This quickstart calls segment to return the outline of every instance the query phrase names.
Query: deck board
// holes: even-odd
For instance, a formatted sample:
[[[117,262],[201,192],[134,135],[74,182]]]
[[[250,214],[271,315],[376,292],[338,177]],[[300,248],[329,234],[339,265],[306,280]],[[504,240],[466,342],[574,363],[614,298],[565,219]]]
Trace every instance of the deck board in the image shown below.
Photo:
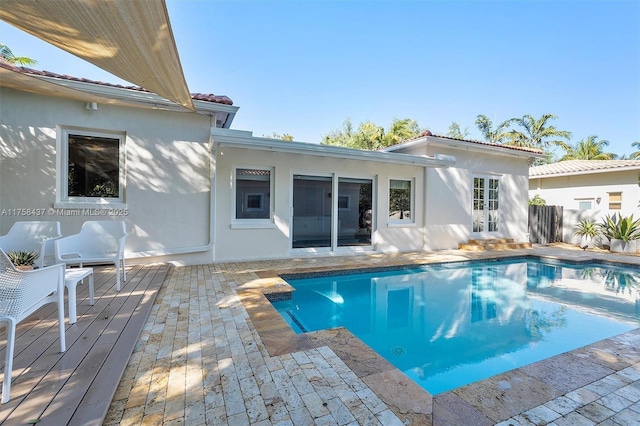
[[[69,326],[67,298],[65,293],[66,340],[67,351],[60,354],[55,305],[51,304],[40,309],[17,327],[11,398],[9,402],[0,406],[0,424],[25,424],[29,421],[39,419],[39,425],[88,424],[100,425],[107,411],[114,393],[170,265],[127,266],[127,280],[119,293],[115,289],[115,267],[94,267],[95,305],[89,306],[88,284],[79,284],[76,289],[78,322]],[[0,325],[0,373],[3,373],[6,344],[6,330]]]

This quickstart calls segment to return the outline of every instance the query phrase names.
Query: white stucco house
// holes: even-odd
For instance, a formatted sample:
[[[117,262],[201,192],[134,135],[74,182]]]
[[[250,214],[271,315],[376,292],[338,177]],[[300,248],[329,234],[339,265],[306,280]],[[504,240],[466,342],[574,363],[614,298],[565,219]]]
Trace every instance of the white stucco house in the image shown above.
[[[570,160],[533,167],[529,171],[529,197],[539,196],[545,200],[547,205],[563,206],[563,239],[567,242],[576,242],[577,240],[573,235],[572,229],[581,219],[590,218],[598,221],[605,215],[621,214],[623,216],[634,214],[636,218],[640,216],[640,160]]]
[[[65,235],[77,232],[84,220],[102,219],[124,220],[129,233],[126,249],[128,262],[170,261],[180,265],[238,260],[285,258],[318,254],[341,255],[363,252],[386,252],[452,249],[471,238],[505,237],[524,242],[527,230],[527,182],[530,162],[543,155],[538,151],[428,135],[376,152],[254,137],[251,132],[230,129],[238,108],[225,96],[192,94],[195,113],[138,88],[113,85],[1,64],[1,71],[10,77],[0,79],[0,234],[5,234],[14,222],[22,220],[58,220]]]

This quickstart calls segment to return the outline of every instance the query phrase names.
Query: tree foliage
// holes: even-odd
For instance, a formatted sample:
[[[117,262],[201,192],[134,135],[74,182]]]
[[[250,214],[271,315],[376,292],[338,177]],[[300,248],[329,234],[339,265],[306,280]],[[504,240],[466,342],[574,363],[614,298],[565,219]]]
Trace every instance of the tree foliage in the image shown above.
[[[542,198],[539,194],[536,194],[534,197],[529,199],[529,205],[541,206],[545,206],[546,204],[546,200]]]
[[[571,132],[556,129],[553,125],[546,124],[551,120],[557,119],[557,116],[550,114],[543,114],[539,119],[535,119],[532,115],[526,114],[521,118],[517,118],[510,120],[515,124],[521,127],[523,131],[511,130],[508,134],[508,138],[507,145],[540,149],[546,152],[553,147],[558,147],[566,149],[567,145],[562,139],[568,140],[571,136]]]
[[[467,127],[463,130],[462,131],[460,126],[457,122],[453,121],[449,127],[447,134],[448,137],[458,139],[466,139],[469,134],[469,128]]]
[[[604,147],[608,146],[609,142],[603,139],[599,140],[597,135],[592,135],[578,142],[575,146],[567,145],[565,149],[566,154],[559,161],[570,160],[610,160],[615,158],[615,154],[603,152]]]
[[[26,57],[21,57],[15,56],[11,50],[6,44],[0,43],[0,59],[5,62],[9,64],[14,65],[26,66],[34,65],[38,62],[33,59]]]
[[[278,139],[286,141],[293,141],[294,137],[288,133],[280,134],[276,132],[273,132],[272,135],[262,135],[262,137],[276,139]]]
[[[484,115],[481,114],[477,116],[475,123],[478,128],[487,142],[494,143],[498,144],[504,142],[508,137],[508,129],[514,119],[510,119],[502,122],[494,129],[491,119]]]
[[[631,154],[631,158],[634,159],[640,159],[640,141],[635,141],[630,145],[638,150],[636,151]]]
[[[410,119],[399,119],[395,118],[387,131],[382,127],[370,121],[362,122],[355,131],[351,121],[348,117],[344,122],[342,128],[333,131],[323,136],[321,144],[347,147],[352,148],[368,150],[375,150],[396,144],[409,139],[417,137],[421,131],[417,121]]]
[[[603,150],[610,142],[593,134],[573,145],[569,143],[572,133],[555,127],[551,122],[559,117],[552,114],[543,114],[539,118],[526,114],[519,118],[510,118],[495,125],[488,116],[480,114],[476,116],[475,124],[485,140],[490,143],[538,149],[546,154],[546,159],[534,161],[536,165],[571,159],[579,159],[600,160],[622,158]],[[375,150],[390,146],[418,137],[422,131],[416,120],[394,118],[390,126],[386,129],[370,121],[365,121],[356,127],[348,117],[340,128],[324,135],[320,144],[347,147],[368,150]],[[458,122],[453,121],[448,128],[447,137],[458,139],[466,139],[469,135],[469,127],[462,128]],[[631,143],[636,150],[629,156],[633,159],[640,159],[640,141]]]

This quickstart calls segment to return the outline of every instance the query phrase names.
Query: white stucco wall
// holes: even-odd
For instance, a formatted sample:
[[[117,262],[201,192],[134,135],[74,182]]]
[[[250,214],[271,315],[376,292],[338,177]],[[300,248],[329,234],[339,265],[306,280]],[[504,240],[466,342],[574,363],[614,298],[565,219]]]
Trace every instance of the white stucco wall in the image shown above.
[[[76,234],[85,220],[124,219],[129,236],[125,247],[131,262],[161,260],[167,257],[149,257],[150,254],[171,254],[170,258],[191,263],[198,263],[212,260],[212,250],[192,254],[191,248],[209,244],[210,201],[209,150],[210,117],[195,114],[110,106],[99,104],[97,111],[87,111],[83,102],[49,97],[0,88],[1,106],[0,147],[0,210],[25,209],[44,209],[48,212],[42,217],[4,215],[0,216],[0,234],[5,234],[16,220],[60,220],[63,235]],[[95,131],[106,130],[126,133],[126,157],[125,200],[128,216],[114,216],[103,210],[104,216],[68,216],[62,213],[78,213],[73,209],[49,211],[54,207],[56,183],[56,126],[70,126]]]
[[[635,218],[640,217],[640,171],[636,170],[621,171],[541,178],[530,178],[529,183],[529,197],[531,198],[537,195],[544,199],[547,205],[556,205],[563,206],[563,242],[579,244],[581,240],[573,235],[574,227],[583,219],[592,219],[598,222],[605,216],[620,213],[623,217],[633,214]],[[609,192],[622,192],[621,210],[609,210]],[[579,210],[579,201],[591,200],[594,208],[585,210]]]
[[[330,174],[339,177],[357,177],[373,179],[373,200],[375,213],[372,240],[376,250],[382,252],[408,251],[421,250],[423,245],[423,202],[423,179],[424,167],[352,160],[288,153],[263,151],[230,147],[218,147],[216,154],[216,200],[216,260],[284,258],[294,255],[306,255],[299,250],[293,252],[291,248],[290,230],[292,205],[292,180],[294,174]],[[232,207],[233,187],[232,183],[234,167],[274,167],[275,198],[273,228],[233,229],[231,225],[234,212]],[[416,184],[415,198],[416,215],[414,224],[401,226],[388,224],[389,207],[388,203],[389,179],[413,179]],[[337,248],[333,254],[346,254],[358,249],[350,248]],[[323,249],[322,254],[331,254],[327,250]]]
[[[545,201],[547,205],[559,205],[567,209],[578,209],[580,200],[596,200],[600,197],[600,203],[594,202],[593,205],[598,217],[608,214],[620,212],[622,216],[627,216],[634,213],[637,217],[640,212],[639,206],[640,202],[640,171],[636,170],[622,171],[542,178],[531,178],[529,182],[529,198],[539,194]],[[622,192],[621,210],[609,210],[609,192]]]
[[[415,146],[399,152],[417,155],[449,155],[456,158],[456,163],[453,167],[428,169],[426,188],[426,239],[425,250],[436,250],[457,248],[459,244],[474,238],[512,238],[516,241],[527,241],[528,195],[527,191],[528,173],[528,158],[509,155],[492,154],[460,148],[449,148],[438,146]],[[472,210],[473,176],[486,176],[500,179],[499,206],[500,217],[499,232],[472,233]]]

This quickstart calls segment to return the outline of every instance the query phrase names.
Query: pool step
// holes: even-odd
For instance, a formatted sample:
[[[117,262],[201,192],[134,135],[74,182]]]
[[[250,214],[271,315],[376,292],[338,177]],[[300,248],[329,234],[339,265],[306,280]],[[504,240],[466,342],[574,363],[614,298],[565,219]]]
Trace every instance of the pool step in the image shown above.
[[[466,243],[461,243],[458,248],[461,250],[470,251],[505,250],[518,249],[527,249],[532,247],[531,243],[514,242],[513,238],[497,238],[493,239],[471,239]]]

